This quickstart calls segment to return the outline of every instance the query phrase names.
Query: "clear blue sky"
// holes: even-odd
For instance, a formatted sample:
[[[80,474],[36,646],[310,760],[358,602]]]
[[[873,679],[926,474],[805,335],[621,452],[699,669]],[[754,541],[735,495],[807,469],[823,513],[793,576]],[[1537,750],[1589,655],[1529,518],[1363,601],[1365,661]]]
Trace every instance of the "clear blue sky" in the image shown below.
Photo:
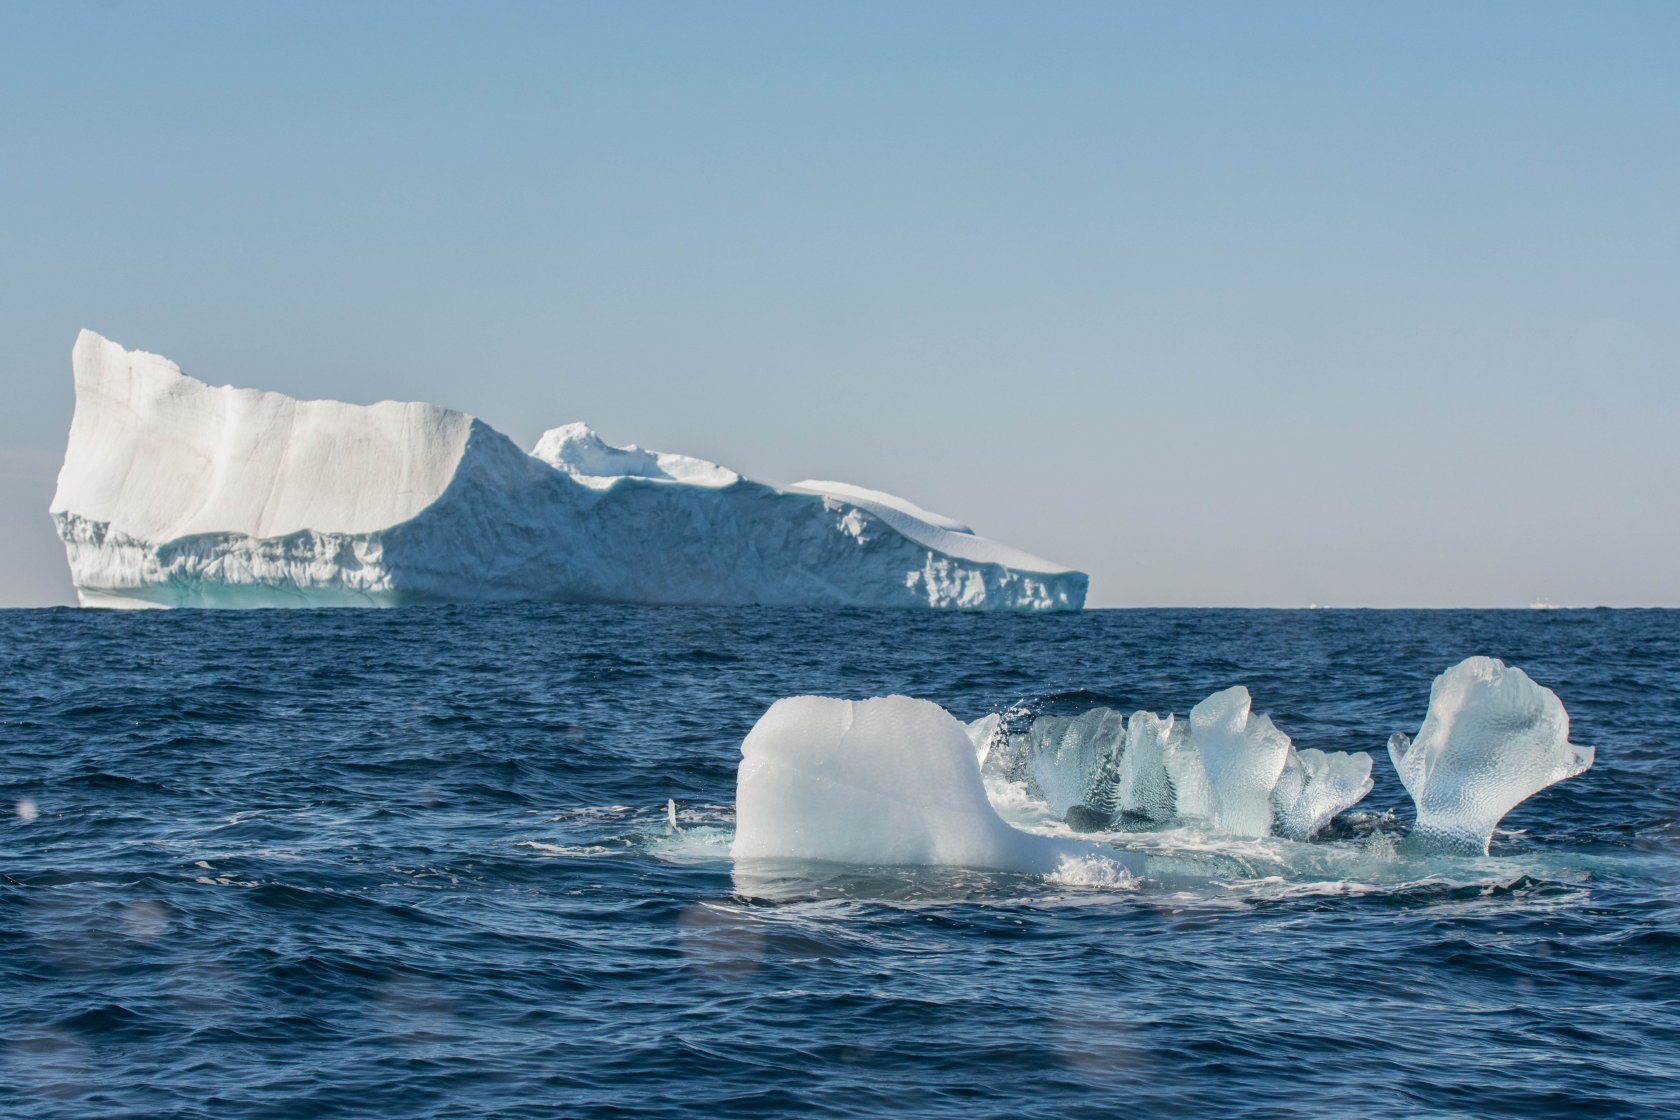
[[[1471,605],[1680,603],[1680,4],[403,4],[0,4],[0,605],[70,601],[63,556],[45,512],[71,414],[69,348],[80,326],[171,357],[202,379],[354,401],[422,399],[471,411],[528,446],[546,426],[586,419],[607,439],[702,455],[765,479],[838,478],[893,491],[1092,575],[1092,605]]]

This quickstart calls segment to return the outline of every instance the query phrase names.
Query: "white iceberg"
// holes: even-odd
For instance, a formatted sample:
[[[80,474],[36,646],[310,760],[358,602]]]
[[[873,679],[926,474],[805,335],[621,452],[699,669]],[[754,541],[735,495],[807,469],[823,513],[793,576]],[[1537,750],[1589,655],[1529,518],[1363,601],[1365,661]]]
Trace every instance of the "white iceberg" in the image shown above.
[[[1533,681],[1520,669],[1491,657],[1469,657],[1434,680],[1427,714],[1415,740],[1396,732],[1388,742],[1390,757],[1417,810],[1416,825],[1405,843],[1413,850],[1487,854],[1494,828],[1511,809],[1542,789],[1583,772],[1593,765],[1595,750],[1569,743],[1569,716],[1555,693]]]
[[[893,496],[829,481],[777,488],[697,458],[608,445],[581,423],[553,429],[527,454],[479,419],[429,404],[385,402],[363,406],[202,384],[162,357],[130,350],[83,330],[73,351],[77,404],[52,510],[82,604],[113,607],[366,605],[531,599],[659,604],[897,606],[993,610],[1079,610],[1086,594],[1086,575],[975,535],[967,527]]]
[[[802,695],[775,702],[743,741],[738,780],[733,858],[738,861],[797,861],[879,866],[945,866],[1056,876],[1072,881],[1115,883],[1143,870],[1141,858],[1079,840],[1025,832],[1005,822],[989,802],[968,728],[933,702],[900,696],[854,701]]]

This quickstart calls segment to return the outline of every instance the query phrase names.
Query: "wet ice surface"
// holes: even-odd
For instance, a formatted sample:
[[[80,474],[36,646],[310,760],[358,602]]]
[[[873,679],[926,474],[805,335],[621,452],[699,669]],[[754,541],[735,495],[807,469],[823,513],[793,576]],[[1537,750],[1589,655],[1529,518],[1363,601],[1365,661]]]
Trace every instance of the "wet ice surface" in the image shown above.
[[[1521,669],[1478,656],[1445,671],[1433,683],[1429,709],[1416,741],[1399,732],[1389,740],[1389,754],[1402,782],[1413,797],[1418,813],[1407,847],[1420,852],[1456,851],[1486,855],[1498,821],[1523,801],[1552,784],[1580,774],[1592,766],[1595,750],[1570,743],[1568,713],[1554,692],[1535,683]]]
[[[1236,838],[1279,836],[1308,842],[1373,790],[1370,753],[1298,749],[1267,715],[1255,715],[1249,690],[1237,684],[1209,696],[1191,708],[1188,722],[1140,710],[1128,720],[1115,709],[1097,706],[1074,716],[1038,713],[1029,702],[970,721],[965,727],[994,801],[1029,800],[1079,832],[1132,831],[1179,823]],[[1388,739],[1388,757],[1415,805],[1404,847],[1411,853],[1488,855],[1493,833],[1504,816],[1538,791],[1590,769],[1595,750],[1570,743],[1568,713],[1554,691],[1537,684],[1519,668],[1479,654],[1465,659],[1436,676],[1418,740],[1398,731]],[[907,726],[884,736],[895,741],[888,756],[910,756],[925,748],[928,737]],[[897,862],[920,862],[910,854]]]
[[[1674,900],[1680,813],[1680,616],[1661,612],[1103,612],[1056,618],[927,617],[902,614],[508,607],[504,609],[141,617],[63,611],[0,614],[0,1053],[9,1109],[31,1116],[769,1115],[1169,1115],[1646,1116],[1680,1108],[1674,1000],[1680,999],[1680,908]],[[1372,752],[1374,790],[1312,841],[1224,836],[1169,820],[1126,835],[1152,867],[1142,884],[958,869],[733,863],[735,779],[742,738],[780,696],[914,694],[968,719],[1026,703],[1042,714],[1180,712],[1239,682],[1300,753]],[[1498,826],[1489,857],[1406,851],[1414,804],[1382,752],[1391,732],[1418,730],[1436,673],[1469,653],[1495,653],[1563,697],[1573,742],[1597,748],[1594,768],[1523,801]],[[1005,818],[1089,842],[1035,801],[1001,805]]]
[[[1254,715],[1248,690],[1240,685],[1224,689],[1193,706],[1188,720],[1141,710],[1128,719],[1112,708],[1096,706],[1076,716],[1035,713],[1035,705],[1024,702],[966,725],[994,800],[1020,799],[1035,802],[1078,832],[1133,831],[1181,824],[1239,839],[1281,836],[1307,842],[1372,791],[1372,759],[1368,753],[1298,749],[1267,715]],[[1519,738],[1494,737],[1477,745],[1484,769],[1497,775],[1530,767],[1531,744]]]

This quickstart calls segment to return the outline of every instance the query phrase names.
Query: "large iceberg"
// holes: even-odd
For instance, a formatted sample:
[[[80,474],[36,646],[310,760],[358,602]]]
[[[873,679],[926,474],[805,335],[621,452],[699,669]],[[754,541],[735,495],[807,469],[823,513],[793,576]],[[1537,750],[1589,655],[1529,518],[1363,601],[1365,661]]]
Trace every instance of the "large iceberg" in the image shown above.
[[[997,610],[1079,610],[1086,594],[1086,575],[976,535],[966,527],[892,495],[826,480],[776,487],[700,459],[607,444],[581,423],[549,430],[530,454],[473,416],[427,404],[386,402],[362,406],[201,383],[161,356],[132,351],[83,330],[72,352],[77,404],[52,510],[82,605],[119,607],[364,605],[530,599],[658,604],[896,606]]]

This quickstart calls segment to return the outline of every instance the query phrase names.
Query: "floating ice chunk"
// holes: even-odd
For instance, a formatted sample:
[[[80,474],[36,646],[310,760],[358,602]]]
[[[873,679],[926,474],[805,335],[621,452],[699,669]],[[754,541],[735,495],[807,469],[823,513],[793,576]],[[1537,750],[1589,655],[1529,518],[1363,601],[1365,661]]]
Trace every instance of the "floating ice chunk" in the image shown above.
[[[1244,837],[1261,837],[1274,833],[1305,841],[1370,791],[1371,756],[1296,750],[1267,716],[1251,716],[1247,690],[1234,688],[1210,697],[1192,711],[1192,725],[1142,710],[1125,720],[1111,708],[1096,708],[1076,717],[1040,716],[1023,732],[999,733],[1002,716],[983,725],[991,748],[982,757],[986,775],[1014,782],[1077,830],[1154,828],[1172,823],[1222,828]]]
[[[1046,803],[1057,816],[1067,817],[1070,811],[1082,806],[1089,812],[1078,814],[1087,827],[1099,827],[1116,813],[1116,768],[1125,744],[1124,716],[1110,708],[1098,707],[1075,717],[1046,716],[1034,721],[1029,732],[1030,748],[1026,775],[1029,792]]]
[[[1205,820],[1214,816],[1212,793],[1200,755],[1190,741],[1186,726],[1169,714],[1165,719],[1149,711],[1136,711],[1127,724],[1126,750],[1117,769],[1117,795],[1123,823],[1164,824],[1176,819]]]
[[[1277,730],[1268,716],[1251,717],[1251,698],[1245,686],[1236,686],[1212,695],[1195,706],[1190,713],[1191,735],[1203,762],[1217,805],[1220,826],[1236,836],[1263,837],[1271,833],[1272,817],[1271,794],[1281,775],[1290,749],[1290,739]]]
[[[1326,752],[1310,749],[1290,750],[1272,798],[1274,815],[1273,829],[1276,834],[1300,841],[1310,840],[1336,816],[1364,798],[1373,788],[1371,756],[1367,753]]]
[[[899,696],[858,701],[805,696],[777,701],[744,740],[738,780],[734,859],[819,861],[867,865],[954,866],[1048,875],[1080,861],[1107,860],[1128,874],[1142,869],[1142,859],[1082,841],[1025,833],[1007,824],[990,805],[976,763],[974,746],[962,723],[931,702]]]
[[[1568,743],[1569,717],[1555,693],[1537,684],[1521,670],[1489,657],[1471,657],[1438,676],[1432,684],[1428,711],[1415,741],[1398,732],[1389,739],[1389,754],[1403,784],[1417,805],[1417,822],[1406,843],[1409,848],[1487,854],[1494,827],[1514,807],[1543,788],[1587,770],[1594,761],[1594,750]]]

